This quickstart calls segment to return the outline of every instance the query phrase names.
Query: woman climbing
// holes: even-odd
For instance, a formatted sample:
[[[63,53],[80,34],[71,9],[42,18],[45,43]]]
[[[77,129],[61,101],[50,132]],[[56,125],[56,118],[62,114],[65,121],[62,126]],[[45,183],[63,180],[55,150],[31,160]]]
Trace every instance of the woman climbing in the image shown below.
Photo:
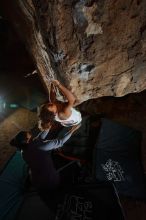
[[[73,109],[74,102],[75,104],[75,99],[74,95],[57,80],[52,80],[51,83],[50,102],[43,105],[42,105],[40,110],[39,117],[42,125],[43,124],[47,124],[47,118],[49,118],[53,113],[54,117],[54,120],[58,122],[63,126],[68,127],[80,124],[82,120],[81,113],[74,108]],[[60,91],[67,101],[66,102],[60,101],[56,99],[56,95],[55,91],[57,87],[59,91]]]

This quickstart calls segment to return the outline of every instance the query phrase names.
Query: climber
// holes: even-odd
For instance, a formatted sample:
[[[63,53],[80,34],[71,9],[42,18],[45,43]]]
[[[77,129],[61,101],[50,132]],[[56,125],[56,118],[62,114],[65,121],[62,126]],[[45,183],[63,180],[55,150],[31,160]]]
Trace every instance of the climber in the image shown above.
[[[49,113],[51,117],[52,113],[54,116],[54,120],[58,122],[63,126],[68,127],[80,124],[82,120],[81,113],[74,108],[73,109],[74,102],[75,104],[75,99],[74,95],[57,80],[52,80],[51,82],[53,86],[52,86],[51,91],[50,98],[51,96],[51,102],[42,105],[40,110],[39,117],[42,124],[46,124],[44,123],[47,122],[47,114],[49,118]],[[56,95],[53,87],[54,85],[55,89],[57,87],[62,94],[67,100],[66,102],[63,102],[56,99]]]

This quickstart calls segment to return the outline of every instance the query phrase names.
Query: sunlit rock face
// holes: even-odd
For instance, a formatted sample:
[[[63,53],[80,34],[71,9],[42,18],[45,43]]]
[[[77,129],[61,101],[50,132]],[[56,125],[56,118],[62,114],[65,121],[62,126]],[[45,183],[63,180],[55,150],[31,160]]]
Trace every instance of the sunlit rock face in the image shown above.
[[[113,0],[56,0],[58,1],[50,0],[17,0],[7,3],[12,10],[7,12],[7,6],[5,12],[7,16],[13,23],[25,42],[33,57],[45,85],[48,87],[48,81],[49,77],[56,77],[66,84],[70,88],[77,97],[79,103],[89,99],[105,96],[124,96],[125,94],[139,92],[146,88],[146,9],[146,0],[121,0],[117,1]]]

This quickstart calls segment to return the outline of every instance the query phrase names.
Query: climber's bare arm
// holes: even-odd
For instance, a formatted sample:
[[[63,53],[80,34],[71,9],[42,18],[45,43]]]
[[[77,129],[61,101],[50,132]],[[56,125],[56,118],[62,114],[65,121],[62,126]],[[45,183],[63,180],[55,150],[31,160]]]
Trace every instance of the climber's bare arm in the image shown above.
[[[53,103],[57,101],[56,98],[56,94],[54,88],[54,87],[51,83],[50,87],[51,85],[50,92],[50,101]]]
[[[75,101],[76,100],[74,95],[65,87],[57,80],[52,80],[52,82],[55,86],[59,87],[58,88],[61,92],[66,98],[66,99],[69,101],[65,103],[64,107],[66,108],[70,108],[74,105]]]

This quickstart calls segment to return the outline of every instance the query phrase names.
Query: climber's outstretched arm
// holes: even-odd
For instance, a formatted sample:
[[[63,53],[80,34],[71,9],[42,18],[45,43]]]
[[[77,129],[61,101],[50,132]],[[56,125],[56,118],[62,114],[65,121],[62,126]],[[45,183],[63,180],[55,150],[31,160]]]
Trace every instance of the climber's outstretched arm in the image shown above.
[[[52,82],[55,86],[59,87],[58,88],[64,96],[65,96],[68,101],[66,104],[66,107],[72,107],[74,105],[75,101],[76,100],[74,95],[65,87],[57,80],[52,80]]]
[[[49,96],[50,100],[48,100],[52,102],[50,103],[55,103],[57,101],[56,97],[56,93],[53,85],[51,82],[50,88],[51,86],[50,91],[50,98]]]

